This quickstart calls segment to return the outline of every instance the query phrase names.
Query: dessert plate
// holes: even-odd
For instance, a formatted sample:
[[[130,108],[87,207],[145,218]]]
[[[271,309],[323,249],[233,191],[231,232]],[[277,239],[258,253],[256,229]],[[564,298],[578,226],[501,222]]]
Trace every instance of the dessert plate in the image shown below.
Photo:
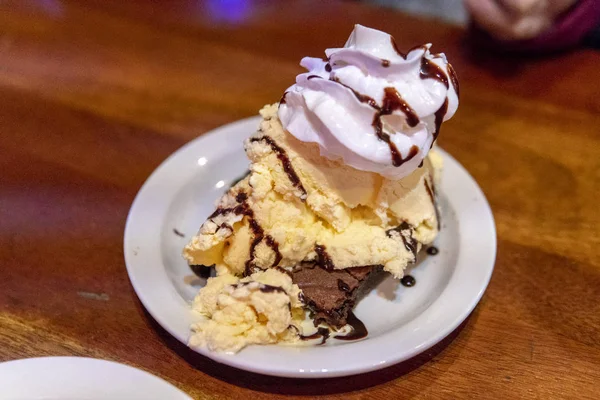
[[[0,363],[0,398],[4,400],[98,400],[114,399],[141,400],[192,400],[189,396],[165,381],[148,373],[132,367],[104,360],[76,357],[46,357],[24,359]]]
[[[242,369],[270,375],[293,377],[330,377],[356,374],[379,369],[410,358],[428,349],[450,333],[469,315],[480,299],[491,277],[496,253],[496,234],[492,213],[484,195],[474,180],[458,162],[441,150],[445,162],[440,192],[442,228],[435,245],[440,251],[436,256],[423,255],[410,273],[416,280],[414,287],[405,287],[389,277],[371,291],[356,307],[355,313],[365,324],[369,332],[368,338],[353,342],[330,340],[323,346],[251,346],[234,355],[211,352],[206,349],[196,349],[202,354],[218,362]],[[147,310],[167,331],[183,343],[188,342],[190,324],[196,319],[189,304],[206,280],[195,277],[181,256],[181,250],[213,209],[215,201],[247,170],[248,162],[243,149],[243,141],[258,128],[260,117],[254,117],[225,125],[192,141],[173,154],[157,168],[142,187],[132,205],[125,228],[124,251],[127,268],[134,289]]]

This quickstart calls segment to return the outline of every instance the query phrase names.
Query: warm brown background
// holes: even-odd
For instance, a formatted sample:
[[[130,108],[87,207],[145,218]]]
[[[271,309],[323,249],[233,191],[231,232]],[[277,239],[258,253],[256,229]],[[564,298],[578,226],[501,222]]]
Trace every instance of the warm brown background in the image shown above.
[[[0,4],[0,360],[49,355],[81,355],[121,361],[159,375],[197,398],[272,398],[282,394],[313,397],[320,393],[335,398],[598,398],[600,378],[600,244],[599,232],[600,127],[600,53],[584,50],[546,60],[502,59],[475,54],[464,45],[464,31],[435,22],[417,20],[393,12],[350,2],[294,1],[248,1],[247,15],[237,21],[224,21],[204,2],[160,2],[22,0]],[[461,79],[461,106],[455,118],[444,126],[440,144],[457,158],[480,183],[494,210],[498,233],[498,258],[490,287],[472,316],[442,344],[409,362],[358,377],[308,381],[264,377],[221,366],[191,352],[174,340],[145,313],[130,285],[123,262],[122,239],[126,215],[135,194],[151,171],[167,156],[190,139],[224,123],[255,114],[262,105],[277,100],[299,71],[298,61],[304,55],[321,56],[325,48],[342,45],[356,22],[392,32],[403,49],[430,41],[437,51],[446,51]]]

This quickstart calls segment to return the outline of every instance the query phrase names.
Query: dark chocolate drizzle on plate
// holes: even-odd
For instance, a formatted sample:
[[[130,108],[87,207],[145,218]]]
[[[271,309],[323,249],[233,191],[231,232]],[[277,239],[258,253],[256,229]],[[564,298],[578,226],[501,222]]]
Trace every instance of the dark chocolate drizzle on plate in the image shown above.
[[[439,253],[439,249],[437,247],[433,246],[429,247],[428,247],[426,251],[428,255],[432,255],[433,256],[438,254]]]
[[[325,71],[327,72],[331,72],[332,70],[332,68],[330,64],[328,62],[325,66]]]
[[[302,335],[299,337],[303,340],[311,340],[320,338],[323,340],[318,344],[320,345],[324,344],[329,337],[330,336],[330,332],[328,328],[320,327],[319,327],[315,333],[311,335],[306,336]]]
[[[271,137],[267,136],[263,136],[258,138],[251,138],[249,142],[254,142],[263,141],[267,143],[271,148],[281,162],[284,170],[288,177],[292,183],[302,194],[302,198],[305,198],[307,193],[301,182],[299,177],[295,171],[288,156],[286,151],[277,144]]]
[[[390,61],[386,59],[382,59],[381,62],[382,66],[386,68],[390,66]]]
[[[181,237],[185,237],[185,235],[181,232],[175,228],[173,228],[173,233],[178,236]]]
[[[352,330],[349,334],[342,336],[336,336],[333,338],[340,340],[346,340],[346,341],[362,339],[368,335],[368,331],[366,327],[363,322],[358,319],[352,311],[349,311],[347,319],[347,324],[351,326]]]
[[[412,287],[416,284],[416,280],[413,276],[409,275],[405,275],[400,281],[403,286],[408,287]]]

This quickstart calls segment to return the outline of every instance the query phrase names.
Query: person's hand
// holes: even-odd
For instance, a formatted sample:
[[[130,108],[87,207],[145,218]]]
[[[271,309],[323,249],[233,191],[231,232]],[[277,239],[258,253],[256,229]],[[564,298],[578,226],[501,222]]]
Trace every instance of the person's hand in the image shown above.
[[[491,35],[500,40],[521,40],[534,38],[552,26],[557,17],[577,2],[577,0],[465,0],[466,6],[476,24]]]

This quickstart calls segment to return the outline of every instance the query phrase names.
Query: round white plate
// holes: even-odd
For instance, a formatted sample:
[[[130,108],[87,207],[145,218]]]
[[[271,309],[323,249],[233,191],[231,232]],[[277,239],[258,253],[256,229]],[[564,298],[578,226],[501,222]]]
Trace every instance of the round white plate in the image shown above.
[[[438,255],[424,257],[411,272],[417,282],[414,287],[406,288],[389,279],[383,282],[357,305],[355,313],[365,324],[369,332],[367,339],[353,342],[329,340],[325,346],[251,346],[234,355],[217,353],[199,348],[200,353],[218,362],[246,370],[270,375],[294,377],[329,377],[355,374],[382,368],[414,356],[434,345],[454,330],[468,316],[480,299],[492,274],[496,251],[495,226],[490,208],[478,185],[458,162],[442,150],[445,163],[441,187],[442,230],[435,244],[440,250]],[[126,225],[124,241],[125,260],[133,287],[147,310],[169,332],[184,344],[188,341],[190,325],[194,319],[189,304],[205,281],[194,276],[181,256],[182,248],[214,208],[215,201],[230,185],[247,170],[248,161],[243,150],[243,140],[255,131],[260,119],[256,117],[225,125],[190,142],[172,155],[156,169],[140,190],[131,208]]]
[[[24,359],[0,363],[0,399],[5,400],[185,400],[192,400],[189,396],[165,381],[144,371],[125,365],[103,360],[77,357],[47,357]]]

